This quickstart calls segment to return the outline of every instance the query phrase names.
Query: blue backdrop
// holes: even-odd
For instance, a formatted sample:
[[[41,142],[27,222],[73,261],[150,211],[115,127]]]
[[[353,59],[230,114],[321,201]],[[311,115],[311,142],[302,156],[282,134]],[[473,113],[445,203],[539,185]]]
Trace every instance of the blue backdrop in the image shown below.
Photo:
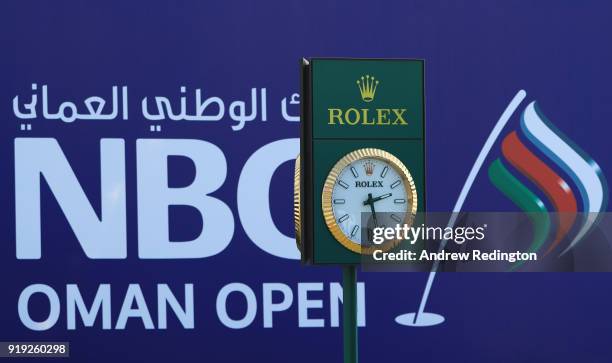
[[[283,119],[279,101],[299,90],[298,60],[304,56],[424,58],[426,62],[427,194],[428,210],[448,211],[453,205],[478,152],[496,120],[517,91],[525,89],[528,101],[536,100],[551,121],[591,155],[607,175],[612,168],[609,142],[612,92],[611,5],[604,1],[505,1],[396,1],[160,2],[13,2],[0,4],[0,39],[4,48],[0,62],[0,164],[1,238],[0,267],[3,290],[0,302],[0,340],[29,341],[46,340],[71,341],[71,356],[77,361],[171,361],[238,362],[247,359],[277,362],[341,361],[341,329],[330,326],[329,282],[341,281],[338,268],[305,268],[294,260],[275,257],[254,244],[245,231],[238,208],[237,189],[245,163],[258,149],[275,141],[300,137],[298,123]],[[426,310],[445,315],[446,323],[426,329],[397,326],[394,316],[416,310],[427,276],[415,273],[361,273],[358,280],[365,282],[366,326],[360,329],[361,361],[476,362],[607,362],[612,355],[609,274],[439,274]],[[136,139],[201,139],[220,147],[227,161],[227,175],[221,187],[211,194],[231,207],[234,224],[230,245],[214,256],[197,259],[139,259],[137,211]],[[126,259],[88,259],[48,185],[41,183],[42,258],[16,259],[15,138],[56,138],[95,211],[100,211],[100,138],[125,139],[127,252]],[[182,85],[190,96],[195,88],[225,100],[250,99],[250,88],[266,88],[269,103],[267,121],[257,118],[235,132],[228,114],[218,122],[149,121],[139,112],[143,97],[165,96],[177,105]],[[46,84],[53,112],[64,99],[80,103],[92,94],[110,98],[111,86],[129,86],[129,119],[53,121],[39,115],[30,120],[18,119],[11,101],[18,95],[22,105]],[[85,327],[77,315],[77,330],[67,329],[66,284],[77,284],[88,307],[101,283],[112,285],[112,329],[104,330],[99,319],[93,327]],[[47,284],[57,292],[60,302],[60,318],[49,330],[33,331],[24,325],[17,310],[19,296],[29,284]],[[253,289],[258,307],[254,321],[243,329],[229,329],[219,320],[215,303],[220,289],[231,282],[241,282]],[[185,329],[170,312],[167,330],[157,328],[156,284],[167,283],[182,303],[184,283],[194,284],[195,329]],[[275,227],[292,238],[292,161],[284,162],[273,175],[269,201]],[[157,329],[145,330],[140,319],[130,319],[125,330],[113,329],[129,283],[139,283]],[[273,328],[263,328],[262,283],[279,282],[290,286],[294,301],[288,309],[274,314]],[[324,282],[324,291],[309,292],[309,298],[323,300],[323,308],[309,310],[309,317],[325,319],[324,328],[299,328],[297,283]],[[194,239],[207,224],[192,208],[178,208],[170,212],[170,235],[179,240]],[[467,200],[469,210],[511,210],[515,208],[481,176]],[[169,185],[188,186],[194,177],[194,164],[180,158],[169,166]],[[45,320],[50,305],[39,293],[30,300],[29,311],[33,320]],[[230,316],[240,318],[246,311],[245,299],[237,294],[227,300]],[[161,125],[161,131],[151,131],[151,125]],[[516,127],[516,114],[508,127]]]

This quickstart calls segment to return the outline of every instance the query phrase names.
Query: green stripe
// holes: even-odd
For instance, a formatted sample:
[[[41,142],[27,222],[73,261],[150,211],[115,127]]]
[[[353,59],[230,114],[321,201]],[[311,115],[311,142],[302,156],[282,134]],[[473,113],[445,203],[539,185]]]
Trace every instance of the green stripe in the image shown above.
[[[549,233],[551,224],[547,209],[541,199],[531,191],[508,171],[498,157],[489,167],[488,174],[491,181],[501,192],[527,214],[533,225],[534,229],[534,235],[530,246],[526,252],[537,252],[545,242]],[[510,270],[514,270],[522,264],[522,261],[515,264]]]

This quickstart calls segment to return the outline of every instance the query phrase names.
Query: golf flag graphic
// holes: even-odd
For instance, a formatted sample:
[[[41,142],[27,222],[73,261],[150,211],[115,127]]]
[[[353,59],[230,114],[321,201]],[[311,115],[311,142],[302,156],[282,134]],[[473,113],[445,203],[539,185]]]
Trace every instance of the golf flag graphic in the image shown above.
[[[568,138],[547,119],[536,103],[532,102],[525,107],[520,118],[520,125],[504,134],[504,129],[528,93],[523,90],[519,90],[498,119],[482,147],[467,177],[455,204],[448,226],[454,226],[477,176],[501,136],[501,156],[494,159],[488,166],[488,176],[493,185],[525,213],[533,225],[532,239],[527,249],[531,252],[537,252],[550,241],[545,254],[554,251],[565,241],[567,246],[559,255],[564,254],[585,238],[605,213],[608,200],[608,188],[606,180],[598,164],[585,152]],[[439,266],[437,260],[432,266],[417,311],[396,316],[396,323],[403,325],[420,327],[438,325],[446,319],[442,316],[425,310]],[[443,239],[438,251],[445,249],[447,241]],[[516,270],[523,262],[518,261],[510,270]],[[542,200],[538,194],[543,195],[549,206]]]
[[[552,125],[546,118],[535,102],[531,102],[523,111],[520,122],[520,132],[512,131],[505,136],[501,144],[501,151],[503,158],[497,158],[490,165],[488,171],[489,178],[494,186],[529,216],[534,228],[533,238],[527,252],[538,252],[550,238],[552,240],[545,252],[550,254],[573,230],[577,231],[561,254],[565,253],[586,237],[596,223],[599,213],[606,210],[608,198],[608,189],[605,177],[596,162],[586,153]],[[511,169],[521,174],[537,187],[546,196],[553,210],[549,210],[543,200],[531,189],[512,174]],[[545,161],[532,152],[530,148],[534,148],[546,157]],[[584,217],[578,218],[578,211],[583,212]],[[551,216],[556,216],[557,221],[551,221]],[[556,231],[551,230],[556,225]],[[554,169],[562,172],[563,176]]]

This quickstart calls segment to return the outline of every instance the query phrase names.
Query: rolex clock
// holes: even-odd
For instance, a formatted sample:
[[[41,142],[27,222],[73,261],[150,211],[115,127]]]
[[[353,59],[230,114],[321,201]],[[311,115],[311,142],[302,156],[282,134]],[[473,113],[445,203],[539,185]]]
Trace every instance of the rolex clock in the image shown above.
[[[381,245],[374,245],[371,238],[374,228],[404,224],[411,224],[416,214],[425,210],[425,159],[424,86],[424,64],[422,60],[398,59],[389,60],[369,59],[330,59],[316,58],[302,60],[300,156],[296,159],[294,186],[294,216],[296,224],[296,238],[304,263],[325,265],[332,264],[355,264],[360,262],[362,256],[372,254],[375,249],[391,250],[401,241],[388,241]]]
[[[326,178],[322,193],[322,211],[327,227],[335,239],[350,251],[363,254],[372,254],[375,249],[387,250],[398,244],[398,240],[389,241],[382,245],[373,245],[371,237],[373,228],[378,227],[394,226],[398,224],[411,224],[417,209],[418,199],[413,179],[407,168],[398,158],[383,150],[374,148],[363,148],[351,152],[340,159],[334,166]]]
[[[302,251],[301,226],[302,214],[301,207],[300,172],[300,156],[298,155],[295,161],[294,170],[294,204],[293,204],[296,245],[298,250]]]

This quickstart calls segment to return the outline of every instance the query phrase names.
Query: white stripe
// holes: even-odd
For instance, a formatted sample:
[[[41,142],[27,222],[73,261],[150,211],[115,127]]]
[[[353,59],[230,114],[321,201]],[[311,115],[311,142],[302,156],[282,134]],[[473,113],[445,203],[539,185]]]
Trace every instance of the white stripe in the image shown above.
[[[593,166],[544,123],[535,110],[535,102],[531,102],[526,108],[523,115],[523,119],[525,130],[529,136],[533,137],[536,144],[540,143],[545,150],[541,150],[555,161],[559,162],[561,167],[567,172],[578,185],[583,198],[585,212],[593,212],[588,214],[582,227],[567,248],[563,251],[561,255],[565,253],[581,240],[597,219],[597,213],[600,212],[604,202],[604,195],[603,186]]]
[[[525,90],[520,90],[516,94],[498,120],[482,148],[465,182],[453,209],[453,213],[448,223],[448,227],[453,227],[457,218],[458,212],[460,212],[473,183],[481,168],[485,160],[496,140],[514,112],[526,96]],[[433,265],[429,275],[423,295],[421,299],[418,312],[415,315],[415,323],[419,315],[424,312],[425,306],[440,262],[436,260]],[[448,240],[443,240],[440,245],[439,251],[443,250]]]

